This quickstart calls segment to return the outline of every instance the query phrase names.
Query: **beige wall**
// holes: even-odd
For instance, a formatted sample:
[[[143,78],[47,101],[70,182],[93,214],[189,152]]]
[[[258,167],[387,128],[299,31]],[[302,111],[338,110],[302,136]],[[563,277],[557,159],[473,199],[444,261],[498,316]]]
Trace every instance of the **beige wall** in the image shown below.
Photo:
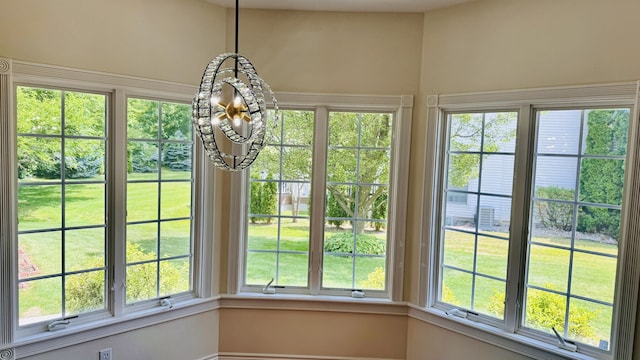
[[[389,14],[248,10],[241,10],[240,15],[239,53],[248,57],[256,67],[259,73],[274,90],[292,92],[377,94],[394,95],[416,95],[419,89],[420,80],[419,75],[422,38],[423,14]],[[234,25],[233,10],[228,12],[228,49],[233,51]]]
[[[221,352],[238,352],[243,353],[325,356],[397,359],[404,359],[406,349],[407,319],[406,315],[381,315],[309,311],[283,310],[222,309],[220,317],[221,325],[219,344]]]
[[[90,360],[97,359],[99,350],[108,348],[112,348],[112,357],[116,360],[173,359],[186,359],[184,360],[211,358],[218,353],[218,333],[219,312],[216,310],[127,332],[77,345],[56,350],[25,358],[29,360],[67,360]]]
[[[247,56],[275,91],[372,94],[417,94],[411,148],[405,283],[405,300],[417,302],[423,165],[426,146],[425,99],[428,94],[480,91],[620,81],[640,79],[640,47],[635,45],[640,33],[635,17],[640,13],[638,0],[484,0],[424,14],[310,13],[306,12],[245,10],[241,12],[240,53]],[[224,50],[233,50],[233,13],[199,0],[4,0],[0,6],[0,56],[29,61],[186,83],[197,85],[207,61]],[[440,358],[477,358],[476,353],[492,359],[519,359],[515,354],[415,320],[396,316],[288,311],[222,309],[221,314],[220,351],[326,354],[327,349],[337,356],[404,357],[411,359]],[[150,358],[180,350],[166,336],[168,328],[194,339],[186,355],[175,358],[197,358],[218,349],[218,312],[212,312],[60,350],[32,358],[94,358],[96,349],[113,346],[115,359],[127,359],[125,353]],[[298,331],[303,328],[322,339],[316,343]],[[227,246],[225,242],[219,246],[224,260]],[[225,289],[226,274],[223,270],[220,281]],[[229,179],[224,177],[221,184],[228,187]],[[268,331],[255,324],[270,325]],[[252,342],[239,340],[248,336]]]
[[[0,56],[26,61],[171,81],[197,85],[209,60],[224,49],[225,10],[200,0],[61,0],[57,1],[37,0],[5,0],[0,3]],[[197,24],[206,24],[205,30]],[[211,37],[212,32],[220,35]]]
[[[408,322],[407,339],[407,349],[406,360],[413,360],[476,359],[497,360],[501,359],[508,360],[523,360],[531,358],[467,337],[447,330],[429,325],[419,320],[409,318]]]

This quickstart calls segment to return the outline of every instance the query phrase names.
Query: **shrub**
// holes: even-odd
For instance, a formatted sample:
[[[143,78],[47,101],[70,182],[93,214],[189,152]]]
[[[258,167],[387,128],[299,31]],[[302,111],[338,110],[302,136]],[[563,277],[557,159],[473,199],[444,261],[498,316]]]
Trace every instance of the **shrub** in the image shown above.
[[[343,232],[334,235],[325,240],[324,247],[325,252],[348,254],[354,254],[354,237],[352,232]],[[386,250],[386,242],[382,239],[380,239],[373,235],[367,234],[358,234],[356,239],[357,243],[357,254],[378,255],[384,255]]]
[[[459,305],[459,302],[452,291],[449,287],[443,285],[442,288],[441,300],[442,302],[454,305]]]
[[[386,219],[387,211],[387,199],[388,197],[386,193],[383,193],[375,199],[374,204],[372,211],[372,218],[377,219]],[[381,230],[385,224],[384,222],[376,221],[372,223],[376,231],[381,231]]]
[[[104,296],[105,280],[103,271],[93,271],[72,276],[68,278],[66,289],[66,297],[67,311],[74,313],[85,312],[104,308]],[[126,293],[128,302],[157,298],[156,287],[151,285],[156,283],[156,266],[154,262],[128,268]],[[184,272],[189,270],[165,261],[160,263],[160,270],[162,281],[160,285],[160,296],[188,290],[182,280]],[[128,243],[126,249],[128,262],[135,262],[149,259],[149,254],[145,253],[138,244]],[[83,269],[100,268],[104,266],[104,261],[102,257],[93,257],[79,267]]]
[[[347,213],[338,202],[332,192],[330,192],[328,197],[326,207],[327,205],[327,217],[334,218],[343,218],[348,217]],[[344,221],[340,219],[333,219],[328,221],[328,223],[337,227],[340,228]]]
[[[565,311],[566,301],[564,296],[559,295],[545,291],[529,289],[527,298],[526,313],[526,326],[546,332],[550,332],[553,326],[561,334],[564,330]],[[568,336],[573,339],[593,340],[596,335],[596,330],[591,323],[600,312],[576,305],[571,301],[569,310],[571,327],[569,329]],[[496,292],[491,298],[487,309],[495,315],[503,316],[504,302],[505,296],[504,292]],[[554,289],[549,285],[544,286],[548,289]]]
[[[362,288],[367,289],[378,289],[383,290],[385,286],[385,273],[384,268],[380,267],[376,267],[376,269],[368,274],[368,278],[361,283]]]
[[[573,206],[569,204],[542,201],[544,202],[536,202],[535,205],[542,226],[546,228],[551,228],[566,231],[570,231],[572,227],[573,211]],[[574,200],[574,190],[555,186],[549,186],[547,187],[540,187],[536,189],[536,197],[544,199],[565,200]]]

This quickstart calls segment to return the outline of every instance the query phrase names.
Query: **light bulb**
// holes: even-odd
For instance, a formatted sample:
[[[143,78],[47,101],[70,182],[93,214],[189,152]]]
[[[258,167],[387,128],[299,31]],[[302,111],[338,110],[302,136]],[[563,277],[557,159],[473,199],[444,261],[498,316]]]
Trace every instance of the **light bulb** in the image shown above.
[[[233,117],[233,122],[236,127],[239,127],[241,123],[241,117],[240,117],[236,115],[236,116]]]
[[[212,126],[218,126],[220,124],[220,120],[217,116],[213,116],[211,122]]]
[[[237,107],[238,106],[242,103],[242,98],[240,96],[236,96],[234,99],[234,103]]]
[[[220,98],[216,96],[212,96],[210,100],[212,106],[218,106],[220,101]]]

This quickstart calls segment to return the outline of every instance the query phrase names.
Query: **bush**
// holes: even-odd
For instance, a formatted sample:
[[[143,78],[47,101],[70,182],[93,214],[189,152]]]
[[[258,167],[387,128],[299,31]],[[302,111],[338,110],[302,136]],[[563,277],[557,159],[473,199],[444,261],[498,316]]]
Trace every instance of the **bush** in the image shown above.
[[[325,252],[348,254],[354,254],[354,237],[352,232],[343,232],[334,235],[325,240],[324,247]],[[357,254],[376,255],[384,255],[386,251],[386,243],[384,240],[380,239],[373,235],[367,234],[357,234]]]
[[[542,201],[544,202],[536,202],[535,205],[542,226],[546,228],[551,228],[566,231],[570,231],[572,227],[573,213],[573,206],[569,204]],[[574,190],[570,189],[553,186],[546,187],[541,187],[536,189],[536,197],[544,199],[565,200],[574,200]]]
[[[452,291],[449,287],[443,285],[442,289],[441,300],[442,302],[454,305],[459,305],[459,302]]]
[[[250,181],[250,206],[249,210],[250,214],[259,215],[277,214],[277,186],[276,182]],[[260,221],[264,221],[269,225],[272,221],[272,217],[264,217],[250,216],[251,223],[254,224]],[[266,179],[272,179],[272,175],[268,175]]]
[[[347,213],[338,202],[332,192],[330,192],[328,197],[326,207],[327,205],[327,217],[332,218],[345,218],[349,216]],[[340,228],[344,221],[340,219],[333,219],[328,221],[328,223],[337,227]]]
[[[368,274],[368,278],[361,283],[361,287],[365,289],[376,289],[383,290],[385,287],[385,272],[384,268],[380,267],[376,267],[376,269]]]
[[[78,313],[105,308],[104,298],[105,280],[103,271],[93,271],[68,277],[65,299],[68,313]],[[156,283],[156,263],[148,263],[139,266],[129,267],[127,273],[127,285],[126,290],[127,302],[157,298],[156,287],[152,285]],[[160,296],[189,290],[182,278],[186,270],[188,274],[188,268],[179,267],[169,262],[165,261],[160,263],[160,270],[162,281],[160,285]],[[144,252],[138,244],[128,243],[126,249],[128,262],[137,262],[150,258],[149,254]],[[101,257],[94,257],[83,264],[78,268],[85,269],[102,268],[105,260]]]
[[[561,334],[564,330],[565,310],[566,302],[565,297],[560,295],[541,290],[529,289],[528,292],[526,310],[526,326],[546,332],[551,332],[552,326]],[[568,335],[570,339],[594,340],[597,331],[591,323],[595,318],[599,312],[573,304],[571,301],[569,310],[571,327],[569,328]],[[503,316],[505,294],[502,292],[496,292],[491,298],[488,306],[488,310],[496,315]],[[549,285],[544,286],[548,289],[554,289]]]

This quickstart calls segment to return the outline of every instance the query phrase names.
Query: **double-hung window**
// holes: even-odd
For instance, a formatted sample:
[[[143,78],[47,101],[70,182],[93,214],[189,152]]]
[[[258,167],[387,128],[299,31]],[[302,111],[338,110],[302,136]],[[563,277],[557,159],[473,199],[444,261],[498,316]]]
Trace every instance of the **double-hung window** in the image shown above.
[[[427,299],[427,306],[473,321],[494,326],[497,334],[513,334],[535,348],[535,341],[549,344],[550,352],[570,356],[574,353],[601,358],[625,358],[631,354],[626,341],[633,333],[633,322],[627,318],[635,308],[634,297],[622,296],[628,287],[637,287],[637,283],[625,282],[638,271],[620,261],[637,263],[637,245],[632,241],[637,235],[629,219],[638,216],[629,199],[639,191],[630,187],[636,166],[630,156],[637,148],[636,87],[629,83],[609,86],[584,88],[477,94],[460,103],[457,95],[442,96],[430,112],[440,130],[440,147],[435,158],[434,195],[435,211],[427,211],[427,217],[433,221],[428,257],[433,265]],[[456,202],[458,194],[466,194],[467,203]],[[536,95],[535,103],[527,98]]]
[[[270,291],[264,287],[269,281],[276,292],[356,296],[391,297],[393,276],[400,276],[401,272],[392,268],[397,251],[393,250],[402,243],[404,216],[396,217],[393,210],[400,208],[403,215],[406,194],[400,185],[407,181],[400,175],[406,168],[396,165],[397,158],[406,157],[410,108],[403,107],[399,97],[391,99],[389,105],[372,104],[368,106],[341,103],[335,106],[289,106],[280,112],[277,128],[272,132],[267,145],[249,170],[246,181],[247,204],[245,222],[238,225],[245,240],[238,284],[241,291]]]
[[[183,301],[183,305],[196,304],[185,300],[210,296],[210,289],[201,285],[213,276],[200,273],[211,260],[200,251],[206,244],[198,239],[198,202],[194,201],[197,188],[195,160],[200,158],[194,146],[191,119],[191,87],[103,74],[94,84],[94,75],[70,69],[55,71],[49,76],[30,76],[29,71],[34,65],[18,65],[13,86],[0,89],[0,97],[13,99],[12,122],[2,134],[3,148],[13,149],[2,156],[14,169],[1,173],[3,190],[17,189],[2,200],[3,216],[2,239],[12,244],[1,248],[2,261],[13,266],[2,278],[3,292],[2,329],[10,329],[2,338],[3,345],[19,342],[27,336],[39,336],[46,340],[46,332],[77,326],[108,325],[111,318],[143,310],[149,315],[156,313],[153,309]],[[40,73],[48,74],[48,68],[43,66]]]

